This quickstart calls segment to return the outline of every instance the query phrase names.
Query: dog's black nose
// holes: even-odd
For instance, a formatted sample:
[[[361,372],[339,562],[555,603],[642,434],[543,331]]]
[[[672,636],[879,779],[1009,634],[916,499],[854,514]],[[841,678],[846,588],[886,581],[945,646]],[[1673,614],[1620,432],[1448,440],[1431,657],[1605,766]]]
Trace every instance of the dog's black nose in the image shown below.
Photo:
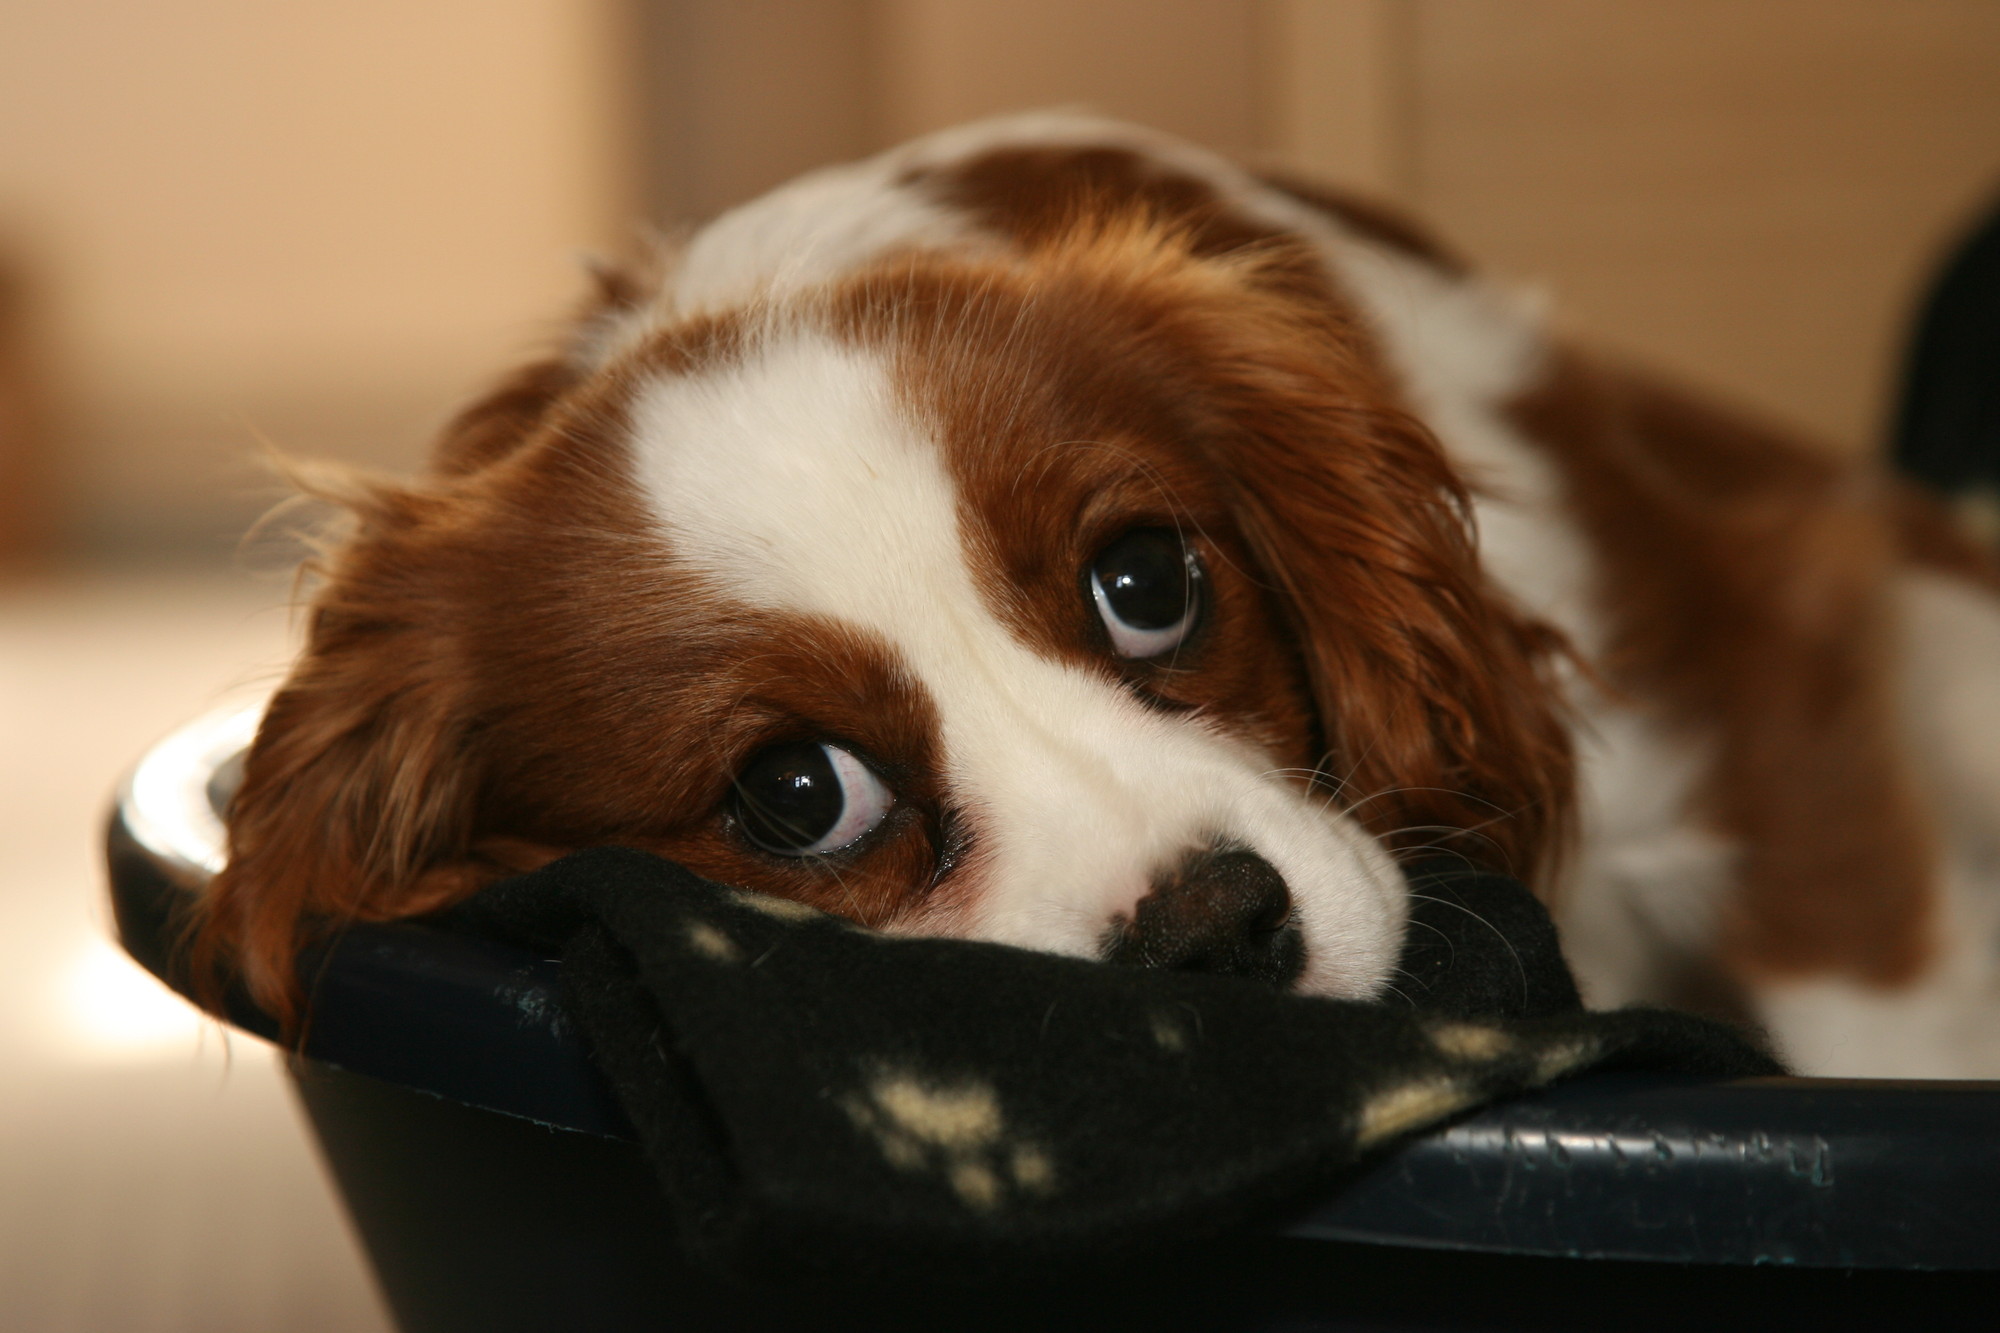
[[[1104,939],[1102,958],[1116,964],[1242,976],[1286,987],[1302,972],[1305,959],[1304,940],[1291,919],[1291,899],[1283,878],[1269,862],[1247,850],[1229,849],[1198,852],[1174,871],[1160,877],[1129,918],[1118,918]]]

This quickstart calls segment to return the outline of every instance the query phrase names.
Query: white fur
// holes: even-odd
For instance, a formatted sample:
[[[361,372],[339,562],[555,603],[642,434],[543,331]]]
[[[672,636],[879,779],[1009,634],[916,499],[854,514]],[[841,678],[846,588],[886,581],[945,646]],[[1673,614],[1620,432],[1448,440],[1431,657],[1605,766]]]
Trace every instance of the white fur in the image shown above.
[[[892,249],[929,244],[962,251],[970,247],[970,230],[964,219],[910,189],[894,186],[901,164],[892,156],[814,171],[765,196],[723,214],[693,239],[665,297],[676,315],[729,307],[759,296],[780,297],[816,286],[866,264]]]
[[[1160,716],[1107,678],[1049,660],[1012,636],[978,589],[994,572],[970,566],[957,518],[959,499],[930,432],[901,405],[882,361],[806,327],[774,327],[742,365],[689,377],[660,378],[640,394],[633,417],[638,472],[675,556],[748,605],[837,619],[884,642],[928,694],[939,715],[949,795],[972,822],[978,855],[969,902],[961,915],[920,917],[905,926],[929,933],[959,933],[1094,958],[1114,917],[1130,913],[1157,873],[1218,838],[1235,839],[1265,857],[1287,881],[1307,947],[1306,990],[1335,995],[1372,995],[1393,970],[1405,918],[1400,877],[1384,852],[1350,820],[1302,794],[1263,754],[1196,719]]]

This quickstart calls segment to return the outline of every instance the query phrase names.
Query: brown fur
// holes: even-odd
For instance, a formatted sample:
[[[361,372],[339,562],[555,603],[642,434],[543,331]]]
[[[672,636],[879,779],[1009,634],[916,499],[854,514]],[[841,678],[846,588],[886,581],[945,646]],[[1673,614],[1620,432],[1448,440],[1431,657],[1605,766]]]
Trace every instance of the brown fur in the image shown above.
[[[1907,981],[1923,968],[1933,946],[1933,838],[1901,747],[1890,689],[1887,577],[1898,542],[1882,485],[1863,470],[1638,375],[1566,353],[1545,381],[1513,407],[1516,423],[1560,460],[1571,509],[1594,543],[1602,572],[1598,609],[1610,626],[1610,647],[1599,667],[1629,698],[1715,747],[1706,793],[1709,818],[1741,846],[1740,888],[1726,908],[1724,955],[1739,981],[1835,972],[1882,986]]]
[[[1370,336],[1306,243],[1231,210],[1210,186],[1122,148],[1023,148],[991,153],[911,181],[1013,244],[1007,257],[896,256],[809,299],[798,316],[889,354],[910,407],[941,439],[994,613],[1040,652],[1117,678],[1157,708],[1211,717],[1300,773],[1317,772],[1371,831],[1397,849],[1446,845],[1546,884],[1571,820],[1572,756],[1548,666],[1564,649],[1553,631],[1512,611],[1478,567],[1463,488],[1437,442],[1399,400]],[[214,985],[233,973],[274,1013],[297,1012],[289,961],[301,940],[344,921],[421,914],[577,846],[618,841],[878,926],[946,912],[976,878],[979,827],[941,788],[935,709],[888,648],[849,628],[732,604],[676,563],[627,477],[625,403],[644,376],[692,372],[742,354],[744,317],[692,321],[585,370],[603,315],[646,300],[644,284],[612,280],[566,353],[525,366],[457,420],[416,486],[358,486],[345,496],[356,532],[327,565],[301,662],[270,708],[230,815],[231,861],[205,898],[195,957]],[[1934,945],[1933,838],[1898,743],[1889,691],[1887,575],[1897,554],[2000,588],[2000,572],[1924,498],[1633,373],[1568,353],[1511,414],[1562,468],[1571,508],[1598,552],[1610,649],[1596,668],[1626,700],[1713,749],[1705,815],[1743,851],[1741,891],[1726,908],[1724,958],[1737,983],[1828,972],[1893,986],[1921,971]],[[799,718],[865,756],[899,796],[892,816],[850,854],[789,863],[748,849],[730,824],[731,778],[760,746],[805,737]],[[1078,582],[1093,553],[1121,532],[1149,524],[1181,528],[1209,570],[1205,624],[1170,662],[1116,660]],[[1307,186],[1277,184],[1365,235],[1455,273],[1457,258],[1408,223]]]
[[[1465,522],[1465,498],[1434,439],[1392,399],[1364,334],[1297,245],[1261,239],[1232,251],[1148,209],[1047,239],[1028,264],[898,260],[839,286],[812,318],[893,353],[912,403],[941,430],[1002,618],[1045,651],[1125,676],[1159,707],[1201,710],[1295,768],[1329,773],[1358,817],[1393,846],[1452,845],[1526,875],[1547,865],[1568,819],[1569,749],[1542,671],[1552,636],[1508,612],[1480,573]],[[424,483],[363,489],[351,499],[357,531],[326,568],[304,655],[261,727],[230,814],[231,860],[206,897],[196,959],[212,980],[238,974],[261,1004],[289,1017],[299,998],[287,966],[300,941],[341,921],[421,914],[574,847],[611,841],[663,853],[712,877],[802,899],[873,925],[949,909],[975,858],[979,832],[939,789],[936,721],[924,692],[883,648],[847,628],[748,611],[706,591],[650,525],[624,471],[625,400],[643,375],[692,370],[739,353],[742,329],[729,321],[673,329],[588,377],[550,361],[517,374],[457,422]],[[830,864],[779,861],[746,848],[727,814],[732,777],[758,747],[786,739],[802,717],[867,757],[900,797],[886,825]],[[1185,658],[1168,665],[1112,664],[1076,581],[1094,549],[1131,525],[1179,522],[1197,534],[1211,573],[1212,616]]]
[[[1438,442],[1400,399],[1373,338],[1311,244],[1232,204],[1217,185],[1128,147],[1005,147],[901,180],[999,244],[889,256],[783,312],[887,355],[907,407],[940,442],[958,490],[969,558],[995,615],[1026,645],[1120,684],[1155,709],[1205,718],[1336,797],[1394,850],[1445,846],[1549,886],[1572,821],[1573,756],[1550,665],[1569,650],[1553,630],[1512,608],[1479,568],[1463,486]],[[694,320],[614,346],[615,317],[649,301],[652,280],[607,273],[565,350],[520,369],[452,424],[421,482],[339,488],[355,531],[326,563],[303,657],[263,721],[230,816],[230,862],[205,896],[193,946],[212,1001],[231,978],[289,1022],[302,999],[290,967],[301,942],[350,920],[419,915],[584,844],[619,843],[668,855],[713,878],[796,898],[874,926],[934,926],[979,888],[981,826],[944,785],[937,709],[888,644],[831,620],[777,615],[734,602],[681,565],[629,476],[627,401],[648,377],[697,372],[743,354],[761,310]],[[2000,591],[2000,569],[1928,498],[1633,372],[1564,350],[1510,417],[1559,469],[1571,515],[1594,547],[1608,650],[1585,673],[1708,755],[1699,813],[1741,854],[1721,924],[1721,964],[1737,997],[1775,979],[1836,975],[1886,989],[1917,980],[1939,946],[1935,839],[1893,715],[1890,577],[1899,557]],[[764,745],[824,737],[859,753],[897,794],[881,827],[825,859],[781,859],[749,847],[731,815],[734,775]],[[1119,660],[1082,586],[1092,555],[1124,531],[1157,524],[1185,533],[1207,569],[1203,622],[1170,661]],[[1334,191],[1271,175],[1263,183],[1448,276],[1466,271],[1458,257],[1408,220]]]
[[[1200,432],[1208,465],[1236,489],[1232,509],[1257,567],[1273,586],[1306,656],[1330,766],[1370,828],[1409,843],[1401,830],[1426,831],[1453,847],[1467,829],[1490,841],[1477,858],[1543,884],[1570,831],[1571,749],[1544,672],[1559,642],[1553,630],[1508,611],[1481,573],[1465,521],[1466,495],[1433,436],[1396,398],[1372,339],[1303,241],[1235,212],[1205,183],[1124,148],[1005,148],[920,177],[925,188],[1013,240],[1044,267],[1096,232],[1174,236],[1175,244],[1154,254],[1171,274],[1142,296],[1141,326],[1155,344],[1173,344],[1172,373],[1204,388],[1219,415]],[[1379,209],[1362,227],[1449,265],[1447,253]]]
[[[907,810],[925,811],[935,725],[920,689],[900,675],[883,650],[840,626],[777,625],[716,598],[674,565],[623,476],[623,400],[640,370],[691,366],[735,353],[732,330],[696,325],[658,342],[636,362],[529,411],[513,378],[502,386],[506,407],[462,416],[481,431],[504,416],[526,432],[472,471],[456,466],[414,486],[361,486],[345,497],[355,529],[324,570],[301,658],[261,724],[229,813],[230,861],[204,896],[192,959],[213,1001],[231,975],[276,1015],[294,1016],[299,997],[288,963],[302,941],[346,921],[414,916],[460,900],[490,880],[590,843],[616,842],[672,855],[707,875],[764,886],[879,925],[936,861],[927,828],[904,815],[877,842],[903,846],[871,876],[815,877],[805,868],[757,864],[717,826],[731,776],[781,717],[820,717],[902,784]],[[448,437],[439,453],[448,461],[468,457],[460,441]]]

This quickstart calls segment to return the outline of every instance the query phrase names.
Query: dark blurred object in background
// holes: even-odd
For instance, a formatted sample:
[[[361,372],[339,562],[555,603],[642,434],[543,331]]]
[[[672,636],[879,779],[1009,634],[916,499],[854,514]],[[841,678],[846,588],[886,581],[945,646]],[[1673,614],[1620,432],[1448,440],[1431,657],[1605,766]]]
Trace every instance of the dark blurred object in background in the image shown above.
[[[2000,197],[1996,200],[1962,243],[1950,253],[1922,305],[1908,353],[1893,448],[1900,469],[1958,498],[1962,517],[1988,542],[2000,542]]]

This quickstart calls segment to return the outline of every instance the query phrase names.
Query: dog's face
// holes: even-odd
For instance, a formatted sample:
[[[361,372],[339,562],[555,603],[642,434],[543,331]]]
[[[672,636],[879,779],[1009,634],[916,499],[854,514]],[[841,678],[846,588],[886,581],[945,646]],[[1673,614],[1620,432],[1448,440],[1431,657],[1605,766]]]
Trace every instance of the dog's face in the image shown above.
[[[1459,493],[1433,441],[1391,402],[1363,339],[1328,291],[1301,292],[1295,255],[1206,260],[1160,228],[1135,226],[1078,236],[1015,260],[908,256],[825,287],[731,311],[675,319],[631,294],[592,320],[570,355],[522,374],[459,424],[428,483],[356,496],[357,533],[330,563],[306,654],[265,720],[231,816],[233,859],[211,895],[210,928],[268,1002],[279,1003],[278,964],[314,915],[412,915],[576,847],[612,842],[658,852],[714,879],[802,901],[887,931],[978,937],[1087,957],[1241,973],[1323,994],[1372,995],[1393,970],[1406,912],[1395,852],[1465,832],[1525,873],[1560,815],[1564,748],[1535,664],[1535,637],[1485,589],[1461,522]]]

